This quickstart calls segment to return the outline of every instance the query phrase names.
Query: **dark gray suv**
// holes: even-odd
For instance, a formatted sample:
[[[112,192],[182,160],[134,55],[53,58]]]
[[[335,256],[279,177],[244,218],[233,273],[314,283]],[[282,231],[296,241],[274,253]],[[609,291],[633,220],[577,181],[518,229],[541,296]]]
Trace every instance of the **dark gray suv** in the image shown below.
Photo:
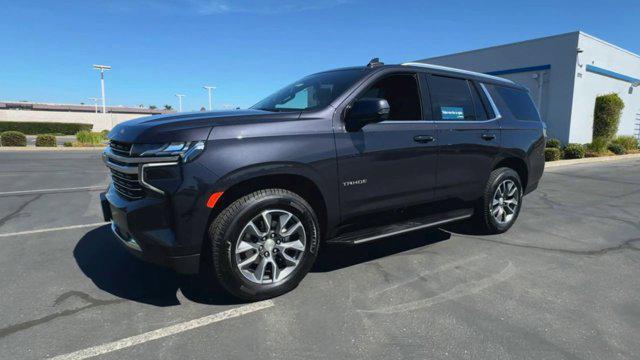
[[[367,66],[339,69],[310,75],[276,92],[248,110],[161,115],[136,119],[118,125],[109,133],[110,143],[102,156],[113,177],[107,192],[101,195],[105,219],[112,222],[113,233],[135,255],[183,273],[194,273],[206,269],[233,295],[250,301],[272,297],[293,290],[311,268],[321,245],[326,243],[357,244],[411,231],[468,219],[486,233],[500,233],[509,229],[517,219],[524,196],[536,188],[544,170],[545,127],[526,89],[505,79],[455,69],[416,63],[388,66],[373,60]],[[213,266],[201,267],[203,261],[211,261]]]

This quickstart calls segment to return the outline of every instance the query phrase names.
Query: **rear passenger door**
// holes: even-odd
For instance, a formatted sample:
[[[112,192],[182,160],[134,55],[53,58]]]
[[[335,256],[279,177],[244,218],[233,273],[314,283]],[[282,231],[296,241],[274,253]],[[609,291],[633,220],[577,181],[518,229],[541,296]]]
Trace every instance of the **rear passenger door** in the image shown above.
[[[437,126],[438,154],[436,190],[436,198],[457,198],[467,201],[479,197],[483,190],[493,165],[494,160],[499,152],[501,137],[499,122],[490,105],[483,87],[475,82],[462,78],[428,74],[427,78],[431,97],[432,113]]]

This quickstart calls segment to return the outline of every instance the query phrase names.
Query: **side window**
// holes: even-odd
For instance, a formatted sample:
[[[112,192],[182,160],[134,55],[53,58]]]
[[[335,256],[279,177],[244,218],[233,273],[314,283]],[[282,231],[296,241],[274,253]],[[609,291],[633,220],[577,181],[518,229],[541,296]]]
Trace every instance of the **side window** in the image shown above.
[[[414,74],[397,74],[382,78],[375,83],[359,97],[362,98],[383,98],[389,103],[390,109],[389,120],[422,120],[422,115],[419,89],[417,79]]]
[[[275,105],[275,108],[298,109],[305,109],[311,107],[316,104],[311,104],[310,92],[312,89],[312,87],[307,87],[299,89],[294,93],[290,94],[290,98],[285,100],[285,102]]]
[[[475,83],[469,82],[471,89],[472,97],[474,105],[477,120],[487,120],[488,118],[487,111],[484,105],[477,87]]]
[[[498,85],[486,85],[490,94],[500,109],[506,109],[514,119],[528,121],[541,121],[537,110],[528,92],[527,91]]]
[[[429,76],[429,85],[431,96],[434,118],[436,120],[476,120],[476,113],[471,91],[468,80],[434,75]]]

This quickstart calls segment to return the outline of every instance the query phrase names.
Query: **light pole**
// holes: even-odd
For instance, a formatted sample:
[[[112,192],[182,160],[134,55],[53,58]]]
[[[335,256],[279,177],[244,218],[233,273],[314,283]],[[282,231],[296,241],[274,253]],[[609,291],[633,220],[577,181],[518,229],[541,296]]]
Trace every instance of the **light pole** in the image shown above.
[[[105,94],[104,75],[104,71],[107,70],[111,70],[111,66],[105,65],[93,65],[93,69],[100,70],[101,85],[102,97],[102,111],[104,115],[106,112],[106,101]]]
[[[208,91],[209,109],[209,111],[212,111],[212,90],[214,90],[217,88],[214,86],[203,86],[204,89]]]
[[[94,102],[94,108],[96,115],[98,111],[97,108],[97,103],[98,99],[94,97],[88,99],[91,100]]]
[[[176,98],[177,96],[179,100],[179,112],[182,112],[182,98],[186,96],[187,95],[179,94],[175,94]]]

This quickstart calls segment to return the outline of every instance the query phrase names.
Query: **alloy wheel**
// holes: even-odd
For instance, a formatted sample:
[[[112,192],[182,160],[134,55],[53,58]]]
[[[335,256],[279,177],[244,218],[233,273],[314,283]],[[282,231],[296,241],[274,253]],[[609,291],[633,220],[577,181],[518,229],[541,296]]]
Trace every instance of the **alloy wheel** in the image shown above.
[[[503,225],[509,223],[517,213],[519,204],[519,189],[513,180],[507,179],[498,185],[494,193],[490,207],[491,214],[498,223]]]
[[[238,269],[246,279],[254,283],[263,284],[269,284],[281,281],[293,272],[301,262],[306,246],[306,236],[304,226],[296,216],[289,212],[284,210],[269,209],[262,212],[247,223],[241,232],[235,248],[235,258]]]

